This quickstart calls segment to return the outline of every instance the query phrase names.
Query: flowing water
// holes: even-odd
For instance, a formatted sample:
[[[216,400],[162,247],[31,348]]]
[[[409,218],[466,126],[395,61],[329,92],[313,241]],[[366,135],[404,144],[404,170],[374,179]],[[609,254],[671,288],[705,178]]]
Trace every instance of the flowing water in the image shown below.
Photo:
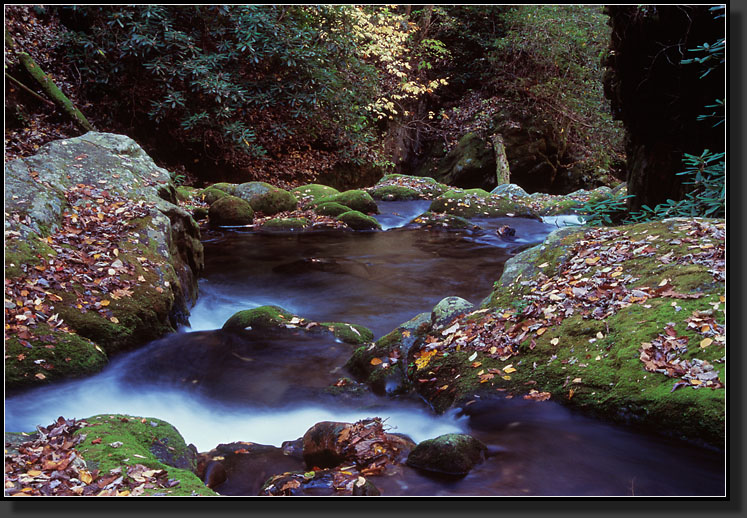
[[[386,495],[723,495],[725,485],[723,453],[637,433],[578,415],[554,403],[498,399],[470,404],[467,414],[434,415],[419,400],[373,396],[334,396],[326,388],[345,373],[344,365],[353,348],[324,333],[309,333],[296,330],[231,333],[219,329],[235,311],[273,303],[311,320],[349,322],[368,326],[378,338],[420,312],[429,311],[442,297],[456,295],[478,304],[490,291],[493,281],[499,278],[505,261],[523,248],[542,241],[547,233],[568,219],[538,221],[509,218],[482,221],[484,232],[437,232],[400,227],[425,209],[422,202],[381,202],[383,232],[319,232],[296,234],[269,234],[235,230],[205,231],[206,270],[200,282],[200,297],[191,314],[189,327],[114,359],[107,368],[96,376],[32,390],[6,399],[6,431],[28,430],[51,423],[57,416],[84,418],[100,413],[123,413],[161,418],[173,424],[201,452],[223,443],[242,441],[276,445],[301,437],[310,426],[322,420],[351,421],[378,415],[395,431],[409,435],[416,442],[450,432],[468,432],[489,445],[491,455],[463,479],[438,479],[405,467],[390,477],[378,477],[374,482]],[[517,230],[513,240],[504,242],[493,230],[506,223]]]

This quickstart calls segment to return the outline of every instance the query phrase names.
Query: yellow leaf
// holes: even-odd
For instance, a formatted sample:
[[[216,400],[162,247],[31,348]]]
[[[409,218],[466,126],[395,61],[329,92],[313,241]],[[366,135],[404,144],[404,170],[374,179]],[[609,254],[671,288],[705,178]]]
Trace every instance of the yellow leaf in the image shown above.
[[[601,257],[597,256],[593,258],[587,258],[584,262],[588,265],[593,265],[597,263],[600,259],[600,258]]]
[[[42,373],[39,373],[35,374],[35,376],[36,378],[42,380],[46,379],[46,376]]]
[[[507,365],[503,370],[504,372],[509,373],[516,372],[517,368],[516,370],[512,365]]]
[[[573,396],[574,392],[574,390],[572,387],[569,391],[568,397],[569,401]]]
[[[437,352],[434,348],[433,350],[424,352],[419,358],[414,361],[418,369],[422,369],[429,363],[431,359]]]
[[[705,325],[701,327],[701,333],[704,333],[710,330],[710,326],[709,325]]]
[[[489,351],[491,355],[492,354],[496,354],[495,353],[497,350],[498,349],[494,346],[492,346]]]
[[[117,496],[128,496],[130,495],[130,491],[128,490],[124,490],[126,491],[117,492]]]
[[[110,321],[116,324],[120,323],[119,322],[119,321],[116,317],[112,317],[111,316]]]
[[[79,472],[79,481],[80,479],[82,483],[89,484],[92,482],[93,478],[89,472],[85,470],[81,469]]]
[[[720,296],[719,298],[720,302],[724,302],[726,301],[726,297],[724,296]]]
[[[539,329],[536,331],[537,336],[541,336],[547,329],[543,327]]]
[[[559,338],[556,337],[551,340],[551,344],[554,345],[558,345],[559,341]]]
[[[38,470],[30,470],[25,474],[31,477],[36,477],[42,474],[42,472]]]
[[[510,380],[511,378],[511,376],[507,375],[505,375],[501,377],[505,380]]]
[[[702,381],[697,379],[694,379],[690,380],[690,383],[694,385],[699,385],[703,382]]]
[[[596,334],[596,338],[599,339],[603,339],[604,337],[603,333],[599,332]]]
[[[706,338],[700,342],[700,346],[701,348],[705,348],[712,344],[713,340],[710,338]]]
[[[102,306],[108,306],[110,303],[110,301],[108,300],[102,300],[101,303]]]
[[[579,377],[572,379],[572,383],[581,383],[582,381],[583,380]]]
[[[617,277],[623,274],[622,273],[621,271],[616,271],[609,275],[612,277]]]
[[[405,330],[403,331],[402,332],[402,336],[406,338],[411,336],[411,332],[409,330]]]

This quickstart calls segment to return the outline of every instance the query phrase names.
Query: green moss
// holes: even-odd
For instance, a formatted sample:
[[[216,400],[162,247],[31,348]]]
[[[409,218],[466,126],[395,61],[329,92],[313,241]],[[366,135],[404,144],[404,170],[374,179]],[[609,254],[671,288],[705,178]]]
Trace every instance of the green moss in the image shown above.
[[[391,201],[400,201],[420,199],[421,197],[420,193],[416,190],[407,187],[395,185],[384,185],[379,187],[375,187],[371,190],[371,194],[374,199],[377,199]]]
[[[271,305],[267,305],[251,309],[240,311],[236,313],[225,322],[222,329],[227,330],[242,330],[248,327],[259,328],[275,327],[283,324],[289,321],[296,315],[278,306]]]
[[[343,222],[349,227],[355,230],[380,230],[381,226],[377,220],[372,217],[355,210],[352,210],[338,215],[338,219]]]
[[[446,192],[432,202],[429,208],[430,212],[446,213],[469,219],[476,217],[499,217],[511,214],[520,217],[538,217],[533,209],[519,201],[514,201],[507,197],[497,196],[492,196],[487,192],[481,189],[457,190],[453,189]]]
[[[214,186],[209,187],[204,189],[196,194],[197,199],[211,205],[221,198],[228,196],[228,193]]]
[[[22,240],[15,238],[5,240],[5,278],[11,278],[18,277],[24,274],[21,265],[25,265],[28,267],[39,265],[50,257],[55,257],[57,254],[48,244],[44,239],[31,235],[26,239]]]
[[[324,202],[316,206],[314,210],[317,214],[327,216],[336,217],[342,214],[351,210],[350,208],[339,203],[333,202]]]
[[[235,195],[236,188],[236,184],[229,183],[225,182],[220,182],[212,185],[211,187],[222,190],[228,194],[233,195]]]
[[[353,210],[361,212],[365,214],[372,213],[378,213],[378,207],[372,197],[366,192],[362,190],[349,190],[336,195],[324,197],[318,200],[317,203],[319,204],[327,202],[335,202],[348,207]]]
[[[182,437],[174,427],[164,421],[154,418],[144,418],[115,414],[111,415],[103,414],[84,420],[90,425],[77,431],[76,435],[85,435],[85,439],[76,447],[86,462],[90,472],[97,468],[104,474],[119,467],[124,475],[130,466],[141,464],[153,469],[165,469],[168,473],[168,478],[179,480],[179,484],[172,488],[146,489],[145,495],[164,494],[173,496],[206,495],[216,495],[194,473],[196,451],[187,447]],[[117,442],[122,442],[121,446],[113,447]]]
[[[305,184],[307,185],[300,186],[293,189],[291,191],[302,203],[304,205],[317,202],[317,200],[339,194],[338,190],[330,186],[318,184]]]
[[[97,349],[94,343],[73,333],[68,333],[52,328],[46,324],[39,324],[31,329],[38,339],[29,341],[33,344],[31,348],[25,347],[16,336],[9,336],[5,342],[5,378],[6,388],[12,389],[52,382],[64,379],[90,375],[100,371],[109,362],[103,350]]]
[[[300,230],[309,225],[310,221],[306,218],[275,218],[262,223],[261,228],[262,230],[285,231]]]
[[[176,192],[177,200],[181,202],[185,202],[191,200],[192,198],[197,192],[196,188],[185,186],[176,186]]]
[[[435,229],[452,230],[458,230],[479,229],[480,227],[472,223],[467,219],[449,214],[431,212],[427,211],[412,220],[409,224]]]
[[[264,193],[255,195],[250,198],[249,203],[254,211],[267,215],[273,215],[281,212],[292,211],[296,209],[298,205],[298,201],[294,195],[287,191],[277,188]]]
[[[369,342],[373,340],[373,333],[366,327],[354,324],[342,323],[335,323],[325,322],[320,324],[321,326],[326,327],[331,330],[335,337],[346,343],[357,345]]]
[[[248,202],[240,198],[231,195],[227,195],[215,201],[210,207],[209,214],[210,224],[216,226],[226,226],[251,224],[254,216],[254,210]]]

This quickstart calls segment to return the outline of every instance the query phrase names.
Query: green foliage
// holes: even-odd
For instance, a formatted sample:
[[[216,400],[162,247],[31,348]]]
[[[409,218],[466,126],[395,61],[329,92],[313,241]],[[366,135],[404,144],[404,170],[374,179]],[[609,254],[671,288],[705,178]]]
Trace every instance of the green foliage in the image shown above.
[[[339,151],[345,160],[374,160],[376,108],[385,95],[399,92],[408,81],[386,83],[386,78],[401,78],[407,47],[402,45],[411,29],[385,7],[361,8],[343,5],[204,5],[182,6],[160,5],[134,6],[64,6],[89,22],[87,31],[70,33],[66,43],[70,59],[90,84],[85,85],[89,98],[107,104],[113,117],[148,123],[156,131],[164,131],[186,148],[216,154],[234,165],[310,145]],[[434,53],[439,51],[437,44],[431,43]]]
[[[600,169],[607,170],[612,162],[622,154],[622,129],[612,118],[602,88],[602,60],[607,50],[610,32],[600,6],[564,5],[534,5],[530,6],[511,6],[501,16],[506,33],[494,41],[489,58],[495,69],[497,78],[507,90],[517,92],[520,100],[542,120],[548,123],[562,151],[569,149],[590,170]]]

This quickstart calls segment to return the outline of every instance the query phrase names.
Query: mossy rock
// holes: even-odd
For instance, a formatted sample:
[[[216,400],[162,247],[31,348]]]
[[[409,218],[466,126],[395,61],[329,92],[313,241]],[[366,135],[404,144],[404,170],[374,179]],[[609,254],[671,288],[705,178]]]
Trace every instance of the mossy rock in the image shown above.
[[[336,195],[341,192],[336,189],[327,185],[317,184],[306,184],[292,189],[291,192],[304,206],[315,203],[322,198],[324,198]]]
[[[302,230],[310,224],[310,220],[306,218],[275,218],[262,222],[260,229],[262,230],[277,231],[293,231]]]
[[[43,336],[46,347],[25,347],[16,335],[8,337],[5,342],[5,382],[7,388],[19,388],[62,380],[62,379],[88,376],[100,371],[108,362],[107,354],[92,341],[73,333],[64,332],[50,327],[46,324],[38,324],[34,331],[38,336]]]
[[[374,199],[389,201],[404,201],[420,199],[421,195],[417,190],[407,187],[395,185],[384,185],[379,187],[375,187],[370,190],[370,193]]]
[[[479,217],[488,218],[505,216],[509,215],[539,219],[537,214],[528,203],[516,201],[504,196],[492,196],[482,189],[476,188],[467,190],[455,189],[448,191],[433,201],[428,210],[432,212],[445,213],[469,219]]]
[[[374,336],[371,330],[363,326],[354,324],[330,322],[323,322],[320,325],[329,329],[335,337],[343,342],[355,345],[369,342],[373,340]]]
[[[229,195],[222,197],[209,206],[209,214],[210,224],[214,226],[234,226],[252,224],[254,216],[254,211],[249,203],[243,199]]]
[[[450,475],[463,476],[469,473],[475,465],[484,460],[487,447],[480,441],[469,435],[452,433],[423,441],[416,446],[410,453],[406,462],[408,466],[431,472]]]
[[[212,185],[211,187],[222,190],[228,194],[232,195],[236,195],[236,189],[237,185],[235,184],[224,182],[219,182]]]
[[[185,202],[191,200],[194,195],[195,195],[197,191],[195,188],[187,186],[177,186],[176,189],[176,194],[177,200],[181,202]]]
[[[220,199],[229,195],[228,193],[214,186],[210,186],[197,193],[195,197],[198,200],[203,201],[209,205],[211,205]]]
[[[335,202],[348,207],[352,210],[358,211],[366,214],[373,213],[375,214],[379,212],[375,200],[368,193],[363,190],[349,190],[336,195],[320,198],[317,202],[317,204],[328,202]]]
[[[75,432],[78,435],[85,435],[85,439],[77,445],[76,449],[84,459],[89,471],[97,469],[105,474],[114,469],[121,469],[122,473],[126,473],[128,468],[139,463],[152,469],[168,471],[168,479],[174,479],[180,482],[172,488],[160,488],[146,489],[144,495],[190,496],[195,495],[215,496],[215,492],[205,486],[195,473],[197,452],[193,445],[187,446],[182,436],[171,424],[156,418],[113,414],[103,414],[84,419],[88,425]]]
[[[281,212],[292,211],[296,209],[298,205],[298,201],[294,195],[289,192],[271,185],[265,182],[247,182],[237,186],[235,190],[235,195],[247,201],[255,212],[260,212],[265,215],[273,215]]]
[[[475,307],[471,302],[459,297],[453,296],[442,299],[433,309],[431,315],[431,321],[435,329],[441,328],[447,325],[459,315],[469,313]]]
[[[472,131],[461,137],[456,145],[440,163],[435,176],[438,180],[446,184],[466,188],[474,188],[484,186],[491,188],[497,185],[497,171],[495,155],[491,143],[484,140]]]
[[[409,225],[438,230],[473,230],[481,228],[467,219],[449,214],[428,211],[411,220]]]
[[[296,315],[278,306],[270,305],[266,305],[255,308],[241,311],[236,313],[227,320],[221,328],[225,330],[243,330],[247,328],[268,328],[280,326],[288,322]]]
[[[320,215],[327,216],[336,217],[342,214],[351,210],[350,208],[339,203],[335,202],[325,202],[315,206],[314,211],[315,212]]]
[[[381,230],[381,224],[374,218],[356,210],[350,210],[339,215],[338,219],[354,230]]]

